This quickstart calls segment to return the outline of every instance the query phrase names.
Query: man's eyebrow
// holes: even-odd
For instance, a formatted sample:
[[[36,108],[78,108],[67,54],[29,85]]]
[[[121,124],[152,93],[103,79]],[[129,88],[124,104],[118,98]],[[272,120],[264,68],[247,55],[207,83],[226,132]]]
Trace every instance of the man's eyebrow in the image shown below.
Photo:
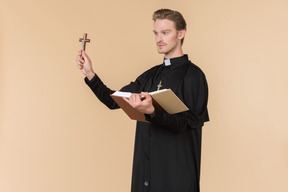
[[[158,31],[161,32],[168,32],[173,31],[169,29],[165,29],[163,30]],[[155,30],[153,30],[153,32],[158,32]]]

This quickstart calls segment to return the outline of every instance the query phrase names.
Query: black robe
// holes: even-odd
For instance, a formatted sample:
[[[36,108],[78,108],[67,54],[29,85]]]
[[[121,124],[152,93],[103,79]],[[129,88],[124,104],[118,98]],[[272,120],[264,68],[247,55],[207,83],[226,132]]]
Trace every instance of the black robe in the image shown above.
[[[137,122],[134,151],[132,182],[132,192],[199,192],[200,172],[201,148],[202,127],[205,121],[209,121],[207,106],[208,96],[208,88],[205,76],[201,69],[189,61],[187,54],[181,57],[170,59],[171,65],[167,67],[163,64],[155,66],[142,74],[133,82],[121,89],[123,91],[136,93],[145,92],[149,92],[157,90],[157,86],[161,79],[163,88],[170,88],[186,105],[190,109],[188,111],[172,115],[166,113],[159,110],[155,109],[155,116],[151,118],[149,115],[145,115],[147,120],[152,123]],[[102,103],[111,109],[117,109],[119,107],[110,96],[114,91],[106,87],[97,75],[90,81],[85,77],[85,81]]]

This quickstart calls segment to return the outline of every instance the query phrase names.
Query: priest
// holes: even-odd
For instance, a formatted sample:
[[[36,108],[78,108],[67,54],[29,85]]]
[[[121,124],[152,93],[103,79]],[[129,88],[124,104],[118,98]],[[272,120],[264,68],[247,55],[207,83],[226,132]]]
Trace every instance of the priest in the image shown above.
[[[155,66],[141,74],[135,81],[123,87],[120,91],[135,93],[130,98],[125,99],[135,109],[145,114],[145,118],[150,123],[137,121],[135,140],[131,192],[199,192],[201,152],[201,148],[202,128],[205,122],[209,121],[207,106],[208,98],[208,88],[205,75],[201,69],[190,61],[187,55],[183,53],[182,48],[186,31],[186,23],[181,13],[168,9],[160,9],[153,13],[155,42],[159,53],[164,55],[163,63]],[[109,96],[116,91],[109,89],[94,71],[92,67],[92,63],[88,55],[82,50],[78,52],[76,60],[78,68],[82,71],[85,76],[85,82],[91,89],[101,102],[111,109],[118,109],[119,107],[115,101]],[[152,97],[147,93],[158,89],[170,88],[185,104],[190,110],[175,114],[169,114],[158,109],[153,106]]]

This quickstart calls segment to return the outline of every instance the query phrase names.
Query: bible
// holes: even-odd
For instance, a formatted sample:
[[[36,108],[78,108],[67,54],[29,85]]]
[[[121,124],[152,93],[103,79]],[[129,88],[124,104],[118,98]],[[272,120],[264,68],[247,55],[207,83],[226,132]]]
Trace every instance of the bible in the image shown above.
[[[152,98],[153,105],[154,107],[170,114],[177,114],[175,113],[183,112],[189,110],[189,109],[175,94],[171,89],[162,89],[162,90],[151,92],[149,94]],[[130,118],[131,119],[146,122],[145,115],[135,109],[128,103],[122,98],[125,97],[129,98],[129,97],[133,94],[129,92],[125,92],[115,91],[111,96],[114,100]]]

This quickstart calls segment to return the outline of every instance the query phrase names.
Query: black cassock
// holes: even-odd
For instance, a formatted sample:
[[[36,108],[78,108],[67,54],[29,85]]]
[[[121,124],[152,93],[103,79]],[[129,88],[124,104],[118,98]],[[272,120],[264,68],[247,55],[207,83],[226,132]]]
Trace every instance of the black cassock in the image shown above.
[[[189,109],[189,111],[171,115],[156,109],[153,119],[149,115],[145,115],[147,120],[152,123],[137,122],[135,141],[132,180],[132,192],[199,192],[200,172],[201,148],[202,127],[205,121],[209,121],[207,106],[208,96],[208,88],[205,76],[201,69],[189,61],[187,55],[184,56],[170,59],[171,65],[167,66],[163,63],[152,68],[142,74],[133,82],[121,89],[121,91],[137,93],[144,92],[149,92],[157,90],[157,86],[161,80],[162,84],[162,88],[170,88],[186,105]],[[96,74],[90,82],[86,77],[85,81],[102,103],[103,102],[109,109],[117,109],[119,107],[110,96],[114,91],[106,87]]]

